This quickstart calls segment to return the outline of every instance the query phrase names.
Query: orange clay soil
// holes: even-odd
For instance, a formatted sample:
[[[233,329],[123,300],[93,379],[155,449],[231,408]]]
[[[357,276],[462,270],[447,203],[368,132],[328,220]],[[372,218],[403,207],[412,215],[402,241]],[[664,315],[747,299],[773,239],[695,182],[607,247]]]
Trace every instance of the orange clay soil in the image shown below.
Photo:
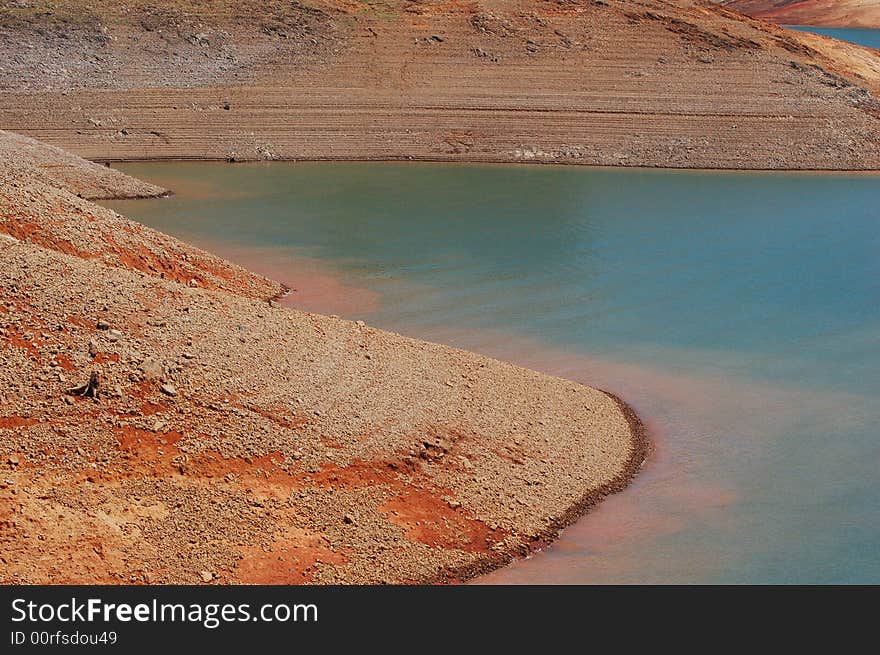
[[[128,0],[51,0],[52,11],[40,11],[50,0],[29,0],[26,7],[0,9],[0,125],[67,148],[90,159],[369,159],[526,162],[698,168],[880,170],[880,53],[835,41],[833,46],[711,3],[691,0],[388,0],[384,2],[215,0],[193,3]]]
[[[726,0],[721,4],[746,14],[781,24],[871,28],[880,29],[880,4],[875,0]]]
[[[622,488],[643,462],[647,447],[638,421],[623,404],[603,392],[462,351],[376,330],[366,324],[288,310],[267,299],[282,287],[81,199],[72,191],[119,182],[121,195],[139,183],[66,155],[63,178],[50,174],[58,152],[0,132],[0,287],[0,583],[390,583],[456,581],[487,570],[543,544],[604,495]],[[94,373],[98,377],[97,399],[71,393]]]

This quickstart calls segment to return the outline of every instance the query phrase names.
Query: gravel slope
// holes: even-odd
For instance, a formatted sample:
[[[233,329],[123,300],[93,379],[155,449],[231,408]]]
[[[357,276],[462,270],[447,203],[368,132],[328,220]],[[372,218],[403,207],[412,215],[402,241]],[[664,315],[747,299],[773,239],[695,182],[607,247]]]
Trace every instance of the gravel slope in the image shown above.
[[[119,216],[19,168],[0,162],[0,513],[0,583],[167,583],[436,582],[467,578],[541,545],[601,497],[624,486],[646,457],[646,443],[638,420],[622,403],[600,391],[462,351],[376,330],[362,323],[287,310],[265,300],[278,285]],[[104,169],[62,157],[83,189],[107,179]],[[56,151],[44,150],[32,165],[48,171]],[[9,154],[21,140],[0,133]],[[81,388],[94,377],[97,394]],[[118,176],[122,191],[136,183]]]

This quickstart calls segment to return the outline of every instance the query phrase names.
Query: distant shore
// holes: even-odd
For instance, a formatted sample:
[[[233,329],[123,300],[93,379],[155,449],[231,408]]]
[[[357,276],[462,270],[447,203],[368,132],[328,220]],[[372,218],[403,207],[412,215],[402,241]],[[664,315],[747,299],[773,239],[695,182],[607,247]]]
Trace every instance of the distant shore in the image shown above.
[[[880,55],[875,51],[815,35],[791,31],[715,6],[683,7],[664,2],[534,3],[524,0],[503,9],[489,5],[391,7],[382,15],[328,0],[311,9],[297,4],[285,18],[255,0],[236,1],[234,20],[196,8],[166,15],[145,2],[109,3],[87,22],[56,13],[48,24],[42,14],[0,16],[0,32],[7,34],[0,55],[8,63],[0,72],[0,127],[38,138],[92,160],[316,160],[505,162],[740,170],[880,170]],[[65,0],[71,8],[86,0]]]

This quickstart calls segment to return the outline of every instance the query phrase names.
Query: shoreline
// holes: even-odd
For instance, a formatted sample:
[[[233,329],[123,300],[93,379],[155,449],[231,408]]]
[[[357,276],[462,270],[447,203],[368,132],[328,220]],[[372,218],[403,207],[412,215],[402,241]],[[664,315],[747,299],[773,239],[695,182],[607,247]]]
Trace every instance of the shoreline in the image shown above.
[[[465,7],[390,5],[381,14],[331,0],[312,10],[293,4],[282,17],[255,1],[236,2],[244,21],[200,7],[160,16],[148,2],[90,9],[91,21],[76,20],[73,12],[4,14],[0,44],[0,125],[46,143],[0,130],[0,226],[1,288],[9,298],[0,308],[0,348],[11,364],[0,373],[0,417],[1,519],[8,522],[0,582],[275,584],[459,582],[541,549],[610,494],[626,488],[653,449],[645,426],[630,406],[614,394],[466,351],[373,328],[365,323],[278,307],[296,281],[278,282],[104,209],[91,200],[158,198],[172,193],[110,169],[109,162],[358,162],[568,166],[672,172],[880,174],[880,56],[869,49],[772,26],[714,5],[681,6],[663,2],[469,4]]]
[[[458,569],[450,569],[439,573],[436,579],[424,581],[423,584],[442,584],[451,580],[463,583],[471,582],[482,576],[502,568],[519,559],[530,557],[552,546],[566,528],[585,517],[608,496],[624,491],[644,466],[653,449],[647,427],[632,407],[618,395],[584,382],[577,382],[596,389],[614,401],[626,419],[630,429],[633,449],[620,474],[612,480],[598,488],[587,490],[578,501],[570,505],[538,534],[532,536],[532,542],[519,548],[489,555],[483,561],[472,563]],[[182,160],[191,162],[206,161],[221,164],[319,163],[323,162],[334,163],[334,160],[287,160],[228,162],[221,160]],[[294,290],[282,282],[284,289],[268,300],[269,304],[279,302]],[[512,166],[531,165],[527,163],[520,164],[498,162],[485,165]],[[467,162],[423,162],[428,163],[444,163],[452,165],[481,165]],[[137,160],[130,163],[150,163],[158,160]],[[405,161],[388,161],[379,163],[412,163]],[[596,167],[584,165],[589,168],[606,169],[619,167]],[[309,311],[291,307],[287,308],[293,311]],[[174,196],[172,189],[167,196]],[[443,346],[440,342],[428,341]],[[243,267],[248,268],[248,264],[242,263]],[[554,165],[550,163],[533,165]],[[847,172],[835,171],[843,175]],[[229,261],[237,261],[234,256]]]
[[[506,552],[497,559],[491,558],[482,566],[470,566],[464,570],[450,573],[461,582],[468,582],[504,567],[517,560],[535,555],[552,546],[558,539],[563,530],[586,516],[608,496],[619,493],[625,490],[642,469],[653,451],[653,446],[646,426],[631,406],[618,396],[606,390],[598,389],[613,400],[624,415],[630,427],[633,443],[633,452],[625,464],[623,471],[615,478],[601,487],[586,492],[579,501],[572,505],[559,517],[552,522],[525,550]]]
[[[493,570],[546,544],[606,496],[624,488],[640,468],[650,447],[642,424],[626,404],[611,394],[454,348],[374,329],[362,323],[280,308],[276,300],[289,289],[69,193],[99,174],[133,189],[131,178],[83,161],[52,169],[58,151],[28,142],[42,181],[23,168],[5,171],[13,182],[0,205],[0,232],[14,231],[16,238],[0,240],[4,271],[0,286],[15,290],[0,311],[0,345],[13,366],[0,374],[43,381],[17,398],[0,398],[6,480],[0,487],[0,516],[21,503],[30,522],[41,525],[45,548],[66,560],[55,573],[19,534],[23,527],[15,519],[2,541],[10,556],[0,570],[0,581],[26,583],[308,583],[457,582]],[[101,400],[71,399],[68,388],[89,370],[99,373]],[[155,507],[180,506],[188,522],[169,533]],[[146,539],[133,541],[100,522],[95,511],[117,518]],[[352,379],[381,388],[383,393],[349,396],[345,389]],[[194,272],[181,274],[151,248],[173,253]],[[268,536],[248,517],[255,511],[272,515]],[[257,508],[233,516],[210,508],[223,498],[222,505]],[[109,229],[113,251],[93,239]],[[143,508],[124,518],[134,496]],[[100,560],[81,540],[99,544]],[[49,332],[41,325],[57,323],[64,329]],[[87,306],[76,299],[90,288]],[[184,333],[190,341],[169,348]],[[286,570],[276,570],[275,558],[285,561]],[[248,338],[234,336],[246,325]]]
[[[577,168],[599,170],[637,170],[649,172],[688,173],[754,173],[758,174],[853,175],[880,176],[880,168],[855,169],[810,168],[771,168],[681,167],[642,165],[609,165],[574,162],[506,160],[502,159],[477,161],[422,158],[308,158],[251,159],[231,161],[219,158],[187,157],[169,158],[132,158],[128,159],[98,158],[91,161],[110,167],[114,164],[143,164],[206,163],[236,166],[282,164],[328,164],[351,163],[376,164],[430,164],[456,166],[538,167]],[[171,189],[160,195],[147,195],[136,197],[119,197],[93,198],[97,200],[121,200],[158,199],[175,196],[175,190]]]
[[[757,20],[717,5],[618,0],[613,3],[533,3],[408,6],[391,4],[382,15],[333,0],[323,0],[318,11],[292,9],[282,40],[260,27],[279,17],[256,0],[235,3],[249,20],[231,22],[208,8],[192,8],[175,19],[157,16],[153,6],[136,0],[122,13],[115,7],[95,10],[93,25],[74,24],[69,16],[27,15],[0,27],[10,35],[0,50],[11,63],[0,71],[0,125],[68,149],[90,160],[464,161],[478,163],[529,163],[701,170],[880,171],[880,52]],[[143,27],[167,19],[160,33]]]

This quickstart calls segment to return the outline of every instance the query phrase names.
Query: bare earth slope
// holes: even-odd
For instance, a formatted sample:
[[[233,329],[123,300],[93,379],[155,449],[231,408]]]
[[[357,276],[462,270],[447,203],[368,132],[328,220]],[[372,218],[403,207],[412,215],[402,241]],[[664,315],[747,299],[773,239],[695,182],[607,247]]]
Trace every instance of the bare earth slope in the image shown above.
[[[816,47],[816,41],[710,3],[685,0],[558,0],[390,1],[369,5],[322,0],[290,4],[219,0],[192,5],[165,3],[160,21],[152,4],[63,0],[57,4],[90,19],[74,24],[57,8],[48,18],[36,10],[7,19],[0,87],[0,126],[41,138],[92,159],[185,158],[256,159],[420,159],[467,161],[514,161],[716,168],[880,169],[880,110],[874,94],[880,93],[880,54],[854,46]]]
[[[0,169],[7,183],[13,177],[25,178],[54,186],[86,199],[159,197],[166,194],[166,190],[123,174],[111,168],[90,162],[60,149],[21,135],[6,131],[0,130]]]
[[[725,0],[722,4],[745,14],[774,22],[779,24],[874,28],[880,28],[880,4],[875,0]]]
[[[472,576],[537,547],[604,495],[622,487],[645,459],[645,443],[637,420],[622,403],[603,392],[454,349],[375,330],[364,324],[277,308],[264,297],[279,286],[78,198],[7,160],[0,160],[0,493],[0,583],[176,583],[433,582]],[[162,263],[171,261],[199,278],[196,285],[169,273]],[[94,375],[98,398],[74,391]],[[74,176],[82,182],[98,169],[85,165]],[[58,164],[77,167],[77,159],[61,157]],[[53,158],[33,160],[44,170]],[[14,135],[0,134],[0,139],[20,143]],[[119,177],[121,191],[134,182]]]
[[[129,268],[197,287],[225,290],[265,300],[284,293],[282,286],[178,240],[135,223],[84,198],[126,198],[163,195],[166,191],[106,167],[89,162],[64,151],[13,133],[0,131],[0,232],[61,252],[88,259],[97,259],[111,266]]]

